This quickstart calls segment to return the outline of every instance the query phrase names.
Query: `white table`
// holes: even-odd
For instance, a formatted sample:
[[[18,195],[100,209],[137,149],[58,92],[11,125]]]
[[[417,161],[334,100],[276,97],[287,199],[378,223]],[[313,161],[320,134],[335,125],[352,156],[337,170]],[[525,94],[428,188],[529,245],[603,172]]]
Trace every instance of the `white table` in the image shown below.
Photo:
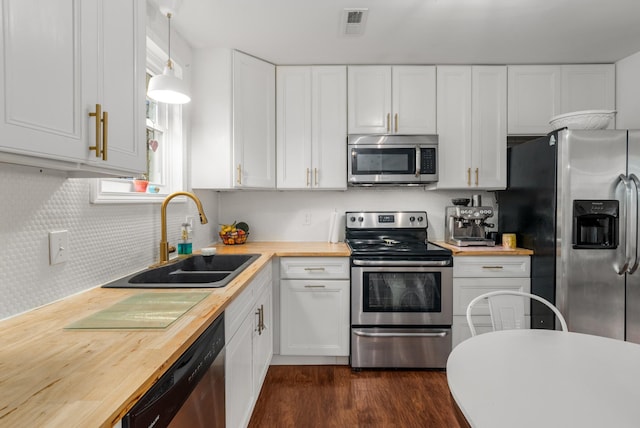
[[[591,335],[547,330],[510,330],[481,334],[461,343],[451,352],[447,365],[447,377],[452,396],[471,427],[486,428],[547,428],[556,427],[569,428],[640,427],[640,345]]]

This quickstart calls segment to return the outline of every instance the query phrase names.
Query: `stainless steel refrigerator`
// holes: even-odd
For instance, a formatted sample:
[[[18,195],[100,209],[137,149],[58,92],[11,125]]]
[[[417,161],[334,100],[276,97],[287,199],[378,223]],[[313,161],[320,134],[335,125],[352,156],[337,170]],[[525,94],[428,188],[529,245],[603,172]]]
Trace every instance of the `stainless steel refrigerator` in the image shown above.
[[[532,259],[532,292],[549,300],[558,307],[566,319],[570,331],[599,335],[640,343],[640,278],[638,240],[640,173],[640,131],[612,130],[564,130],[508,148],[508,190],[496,192],[499,215],[499,231],[503,233],[516,232],[519,246],[535,250]],[[532,328],[554,328],[553,313],[532,302]]]

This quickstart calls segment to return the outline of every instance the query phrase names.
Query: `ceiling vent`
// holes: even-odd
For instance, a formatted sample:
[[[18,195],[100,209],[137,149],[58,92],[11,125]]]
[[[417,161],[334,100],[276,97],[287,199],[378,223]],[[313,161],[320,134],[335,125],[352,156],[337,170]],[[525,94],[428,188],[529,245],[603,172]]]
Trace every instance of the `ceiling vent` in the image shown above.
[[[364,8],[360,9],[352,8],[346,8],[343,10],[342,23],[342,34],[348,36],[357,36],[363,34],[368,14],[368,9]]]

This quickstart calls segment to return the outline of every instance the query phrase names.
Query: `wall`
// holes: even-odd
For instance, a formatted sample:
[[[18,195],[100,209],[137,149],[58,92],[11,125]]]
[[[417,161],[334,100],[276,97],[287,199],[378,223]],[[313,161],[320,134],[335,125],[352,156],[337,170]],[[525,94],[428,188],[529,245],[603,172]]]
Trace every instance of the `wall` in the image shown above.
[[[160,237],[159,204],[124,204],[94,205],[89,203],[91,179],[67,179],[56,174],[41,173],[39,169],[0,164],[0,219],[0,241],[4,247],[0,254],[0,319],[16,314],[96,286],[143,268],[157,260]],[[48,257],[48,231],[69,230],[69,262],[50,266]],[[180,224],[186,215],[197,215],[194,203],[171,203],[168,207],[168,228],[170,241],[175,243],[179,236]],[[212,241],[211,234],[197,226],[194,244],[197,249]],[[211,214],[212,224],[216,224],[215,207],[215,195],[203,194],[203,199]]]
[[[451,199],[457,197],[469,197],[476,192],[482,195],[483,204],[495,206],[493,193],[487,192],[457,191],[425,191],[421,188],[380,188],[370,189],[350,188],[345,192],[329,191],[243,191],[221,193],[218,209],[220,223],[231,223],[235,221],[246,221],[251,227],[249,241],[327,241],[329,233],[329,220],[334,208],[343,218],[345,211],[418,210],[427,211],[429,240],[440,240],[444,239],[444,207],[451,205]],[[344,239],[344,219],[340,226],[341,230],[340,239]],[[305,217],[311,218],[309,224],[305,224]],[[497,216],[488,221],[497,223]]]
[[[617,111],[616,120],[616,127],[619,129],[640,129],[640,52],[635,54],[621,60],[616,63],[616,107]]]

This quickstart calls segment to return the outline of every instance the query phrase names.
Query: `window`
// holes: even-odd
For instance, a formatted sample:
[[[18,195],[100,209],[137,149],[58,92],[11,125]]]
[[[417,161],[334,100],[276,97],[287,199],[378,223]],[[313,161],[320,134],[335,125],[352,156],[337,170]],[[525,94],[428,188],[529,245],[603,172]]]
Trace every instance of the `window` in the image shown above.
[[[91,191],[91,203],[132,203],[161,202],[169,193],[184,189],[184,180],[183,167],[184,151],[182,121],[182,107],[178,105],[169,105],[157,102],[147,98],[146,105],[147,172],[140,177],[107,178],[95,179]],[[154,75],[162,73],[168,55],[147,37],[147,64],[146,83]],[[182,71],[179,65],[174,63],[174,69],[177,76],[181,77]],[[138,186],[137,179],[149,182],[143,188]]]

